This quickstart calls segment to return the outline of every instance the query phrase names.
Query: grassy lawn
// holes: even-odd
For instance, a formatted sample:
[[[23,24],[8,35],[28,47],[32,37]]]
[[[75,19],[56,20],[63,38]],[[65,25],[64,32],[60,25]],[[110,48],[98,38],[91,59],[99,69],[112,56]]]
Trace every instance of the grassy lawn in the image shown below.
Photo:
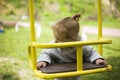
[[[0,80],[42,80],[44,79],[40,79],[35,76],[29,65],[28,58],[27,47],[30,41],[30,33],[29,28],[20,28],[19,32],[15,32],[15,31],[14,27],[10,27],[6,26],[4,30],[6,31],[4,33],[0,33]],[[107,62],[113,66],[113,70],[109,72],[101,73],[92,74],[83,76],[81,80],[119,80],[120,78],[119,73],[120,75],[120,67],[119,69],[120,63],[120,46],[119,48],[120,41],[120,37],[103,36],[107,39],[112,39],[113,43],[109,45],[105,45],[103,46],[104,54],[103,54]],[[38,37],[37,42],[47,42],[54,38],[53,37],[52,32],[50,28],[49,23],[41,22],[42,26],[42,33],[41,38],[39,38]],[[119,25],[120,24],[116,21],[113,21],[113,23],[105,21],[106,23],[103,22],[103,25],[107,27],[109,26],[113,28],[120,28]],[[97,38],[97,35],[89,34],[87,34],[88,38],[88,40],[95,39]],[[87,25],[96,25],[96,22],[91,22],[87,23],[83,21],[81,24],[82,25],[86,24]],[[39,53],[40,50],[36,51]],[[96,45],[95,47],[97,47]]]

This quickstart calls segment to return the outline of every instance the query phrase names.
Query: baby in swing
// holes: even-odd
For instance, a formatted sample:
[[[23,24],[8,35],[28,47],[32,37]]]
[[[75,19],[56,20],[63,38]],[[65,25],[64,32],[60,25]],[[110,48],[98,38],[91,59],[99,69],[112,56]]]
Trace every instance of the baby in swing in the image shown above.
[[[79,41],[83,41],[82,37],[79,34],[79,22],[78,22],[81,15],[80,14],[76,14],[72,17],[66,17],[57,22],[53,27],[52,25],[53,32],[55,39],[56,40],[53,40],[49,43],[59,43],[66,42]],[[55,63],[65,63],[76,62],[76,48],[74,47],[69,47],[67,48],[58,48],[44,49],[41,53],[37,61],[37,66],[38,68],[43,67],[45,67],[50,64]],[[98,53],[94,50],[93,49],[91,46],[83,46],[83,60],[88,61],[92,63],[94,63],[98,65],[103,64],[107,64],[105,60],[104,60],[102,56],[98,55],[100,54]],[[76,76],[74,77],[59,78],[55,78],[55,80],[80,80],[80,77],[78,76]]]

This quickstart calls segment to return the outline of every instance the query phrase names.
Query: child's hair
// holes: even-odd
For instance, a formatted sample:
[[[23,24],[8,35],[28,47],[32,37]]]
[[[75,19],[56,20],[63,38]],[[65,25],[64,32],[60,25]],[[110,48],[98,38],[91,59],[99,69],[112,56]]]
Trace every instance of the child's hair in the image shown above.
[[[73,41],[77,41],[79,38],[79,23],[78,22],[81,15],[80,14],[76,14],[72,17],[67,17],[59,21],[52,27],[54,36],[55,36],[56,42],[64,42]]]

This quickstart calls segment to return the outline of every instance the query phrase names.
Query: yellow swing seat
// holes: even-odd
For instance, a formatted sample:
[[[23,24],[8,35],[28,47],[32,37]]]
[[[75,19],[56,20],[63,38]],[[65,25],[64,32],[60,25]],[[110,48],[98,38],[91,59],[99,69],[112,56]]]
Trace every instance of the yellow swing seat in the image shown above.
[[[82,75],[95,73],[99,72],[103,72],[112,70],[112,66],[108,64],[107,66],[103,65],[98,65],[100,66],[90,63],[86,62],[85,64],[83,61],[82,50],[82,46],[89,45],[99,45],[99,52],[102,56],[102,44],[111,44],[112,42],[112,40],[106,40],[102,39],[102,28],[101,11],[101,0],[98,0],[98,24],[99,22],[98,31],[98,39],[93,41],[81,41],[73,42],[57,43],[52,44],[42,43],[37,43],[35,40],[35,34],[34,23],[33,4],[33,0],[29,0],[30,16],[30,21],[31,27],[30,25],[31,38],[31,42],[29,46],[28,47],[28,52],[29,60],[31,67],[36,75],[40,78],[47,78],[45,79],[54,78],[66,77],[73,76],[78,76]],[[41,48],[39,49],[48,48],[63,48],[65,47],[76,47],[76,54],[77,60],[76,58],[76,63],[58,63],[50,65],[44,68],[42,68],[39,70],[37,69],[36,60],[36,48]]]
[[[74,42],[58,43],[51,44],[43,43],[39,43],[33,42],[28,48],[29,56],[29,60],[32,68],[36,75],[41,78],[47,78],[45,79],[54,78],[66,77],[71,76],[78,76],[82,75],[95,73],[100,72],[110,71],[112,68],[112,66],[110,65],[105,66],[105,65],[96,66],[96,65],[93,66],[93,64],[89,63],[87,64],[92,65],[92,66],[93,67],[88,66],[86,67],[88,68],[83,68],[85,67],[85,63],[82,62],[83,58],[82,60],[82,46],[87,45],[105,44],[108,44],[112,42],[111,40],[96,40],[94,41],[82,41]],[[66,47],[70,47],[68,46],[72,47],[76,47],[77,51],[77,61],[76,65],[75,63],[69,64],[65,64],[68,66],[66,67],[70,67],[70,66],[67,65],[72,65],[72,66],[71,66],[70,70],[72,71],[67,70],[67,72],[64,68],[63,70],[64,66],[65,68],[64,64],[58,64],[60,65],[54,64],[53,64],[45,68],[41,68],[41,70],[38,70],[36,66],[36,53],[35,49],[38,48],[52,48],[61,47],[59,48]],[[58,69],[60,70],[61,69],[60,73],[59,71],[54,69],[57,69],[57,66],[59,66]],[[49,70],[54,70],[50,72],[52,73],[50,73]],[[74,67],[72,70],[72,67],[73,66]]]
[[[78,64],[74,63],[53,63],[52,65],[48,65],[47,67],[38,68],[38,70],[40,70],[44,73],[57,73],[66,72],[77,71],[77,67],[75,66]],[[87,62],[83,62],[83,70],[97,69],[100,68],[107,68],[107,65],[101,64],[102,65],[97,65],[93,63]]]

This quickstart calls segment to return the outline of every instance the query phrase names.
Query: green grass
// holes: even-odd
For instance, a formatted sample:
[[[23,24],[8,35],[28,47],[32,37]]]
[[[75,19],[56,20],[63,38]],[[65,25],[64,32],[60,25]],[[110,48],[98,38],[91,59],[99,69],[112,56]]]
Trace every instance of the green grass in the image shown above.
[[[15,32],[15,31],[14,27],[8,27],[6,26],[4,30],[6,31],[4,33],[0,33],[0,80],[43,80],[36,77],[31,69],[29,64],[28,59],[27,47],[30,41],[30,33],[29,28],[20,28],[19,32]],[[113,70],[109,72],[101,73],[92,74],[83,76],[81,80],[119,80],[120,68],[119,69],[120,63],[120,50],[119,46],[120,42],[120,37],[103,36],[107,39],[112,39],[113,43],[109,45],[104,45],[103,47],[104,52],[103,56],[104,56],[107,62],[113,66]],[[42,26],[42,31],[41,38],[39,38],[38,37],[37,42],[47,42],[53,39],[52,30],[50,29],[49,22],[51,21],[47,21],[45,22],[41,22]],[[103,21],[103,25],[110,26],[113,28],[119,28],[119,24],[118,22],[114,20],[112,24],[111,22],[105,23]],[[83,21],[82,20],[81,25],[95,25],[98,23],[93,21],[87,22]],[[93,39],[92,40],[97,38],[97,35],[87,34],[89,40]],[[41,51],[37,49],[37,55],[39,55],[39,51]],[[97,47],[96,45],[95,47]]]
[[[24,29],[26,28],[20,28],[20,31],[19,32],[15,32],[15,29],[12,27],[5,27],[5,32],[0,34],[0,80],[2,79],[3,80],[27,80],[34,75],[29,73],[32,73],[30,68],[29,66],[28,59],[27,50],[27,46],[30,40],[29,33],[29,32],[28,28]],[[22,76],[22,73],[24,74],[26,74]],[[28,75],[32,75],[28,77],[29,76],[25,76]]]

